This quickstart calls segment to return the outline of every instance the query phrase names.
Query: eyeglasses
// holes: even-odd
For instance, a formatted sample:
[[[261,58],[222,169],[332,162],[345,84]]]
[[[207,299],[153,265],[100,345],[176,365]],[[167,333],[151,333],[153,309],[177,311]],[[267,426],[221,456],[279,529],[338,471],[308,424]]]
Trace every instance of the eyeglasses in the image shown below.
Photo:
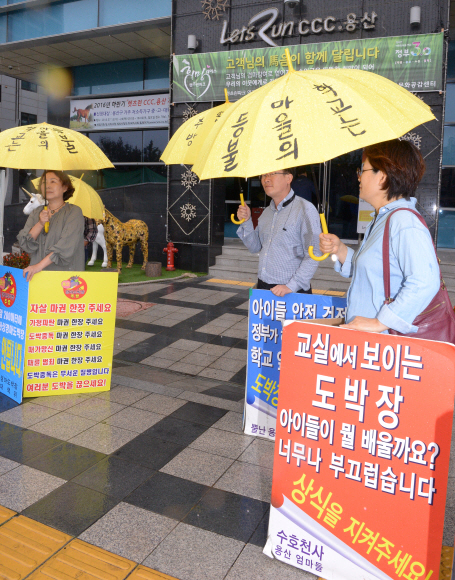
[[[375,169],[373,168],[369,169],[357,168],[356,173],[357,173],[357,177],[360,178],[363,172],[368,171],[375,171]]]
[[[273,172],[271,173],[263,174],[260,176],[260,180],[261,179],[274,176],[277,175],[285,175],[288,173],[280,172]]]

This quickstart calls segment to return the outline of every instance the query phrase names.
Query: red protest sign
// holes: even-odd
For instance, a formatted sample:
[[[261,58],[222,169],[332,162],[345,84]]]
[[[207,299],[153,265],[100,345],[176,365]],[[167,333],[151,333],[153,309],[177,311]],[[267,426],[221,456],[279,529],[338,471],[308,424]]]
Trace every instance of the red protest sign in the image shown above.
[[[265,552],[302,569],[318,574],[324,578],[430,580],[438,577],[441,550],[451,438],[454,390],[455,347],[448,344],[402,337],[358,332],[315,324],[293,322],[284,328],[269,534]]]

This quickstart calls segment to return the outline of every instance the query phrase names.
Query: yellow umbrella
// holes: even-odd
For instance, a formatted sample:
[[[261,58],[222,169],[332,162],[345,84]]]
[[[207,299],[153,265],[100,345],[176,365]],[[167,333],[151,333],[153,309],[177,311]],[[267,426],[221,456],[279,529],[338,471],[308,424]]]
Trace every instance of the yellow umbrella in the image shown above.
[[[70,170],[95,170],[114,166],[96,144],[84,135],[75,131],[45,123],[8,129],[0,133],[0,166],[18,169],[36,169],[69,171]]]
[[[67,202],[81,208],[83,215],[88,218],[103,220],[104,205],[99,195],[94,188],[89,185],[80,178],[76,178],[75,176],[69,175],[69,177],[75,189],[73,196]],[[32,182],[38,192],[41,193],[39,190],[40,177],[36,179],[32,180]]]
[[[289,69],[288,73],[245,96],[230,107],[208,135],[192,170],[201,180],[206,179],[233,176],[248,177],[276,171],[291,167],[321,163],[354,150],[401,136],[417,126],[435,118],[428,106],[405,89],[385,78],[370,72],[353,69],[334,69],[299,71],[293,69],[289,49],[284,49]],[[329,253],[317,258],[310,246],[309,253],[312,258],[319,261],[327,258]],[[324,214],[320,213],[323,233],[328,232]]]
[[[189,119],[178,129],[171,139],[163,152],[161,158],[167,165],[172,164],[181,164],[192,165],[196,162],[197,158],[206,138],[214,126],[219,120],[223,114],[231,105],[228,98],[227,90],[225,88],[226,103],[208,110]]]
[[[245,96],[230,107],[212,129],[205,142],[192,169],[201,179],[235,176],[248,177],[296,166],[321,163],[348,152],[376,143],[402,136],[413,128],[434,118],[430,108],[418,98],[392,81],[370,72],[353,69],[336,69],[301,71],[293,70],[288,49],[286,49],[289,69],[288,73]]]
[[[4,130],[0,135],[0,166],[17,169],[26,168],[67,171],[68,170],[95,170],[114,166],[95,143],[80,133],[65,128],[43,123]],[[45,223],[45,233],[49,231],[49,224]],[[44,207],[47,209],[47,202]]]
[[[352,195],[345,195],[339,198],[341,199],[339,200],[354,204],[359,204],[359,198]]]

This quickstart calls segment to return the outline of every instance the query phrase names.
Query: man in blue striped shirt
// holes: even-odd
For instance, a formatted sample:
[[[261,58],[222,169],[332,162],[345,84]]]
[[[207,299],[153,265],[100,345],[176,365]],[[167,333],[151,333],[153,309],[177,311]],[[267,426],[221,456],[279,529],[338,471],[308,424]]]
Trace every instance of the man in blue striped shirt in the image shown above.
[[[261,175],[261,182],[265,192],[271,199],[270,205],[266,208],[259,219],[258,226],[254,229],[251,217],[251,209],[246,205],[238,207],[237,218],[247,220],[237,229],[237,234],[251,253],[259,253],[258,289],[269,289],[277,296],[283,296],[291,292],[311,293],[311,280],[319,264],[308,256],[308,247],[313,245],[315,254],[319,256],[319,235],[321,231],[320,218],[314,205],[306,200],[295,195],[291,187],[293,176],[293,169],[284,169],[276,172]]]

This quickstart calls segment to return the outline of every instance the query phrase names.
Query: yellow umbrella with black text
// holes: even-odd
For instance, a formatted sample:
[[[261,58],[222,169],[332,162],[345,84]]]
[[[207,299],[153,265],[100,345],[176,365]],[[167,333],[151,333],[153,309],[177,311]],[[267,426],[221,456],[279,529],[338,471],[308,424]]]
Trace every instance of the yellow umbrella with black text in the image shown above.
[[[170,140],[162,154],[161,159],[166,165],[175,164],[179,164],[192,165],[196,162],[197,158],[206,138],[214,126],[219,120],[223,114],[231,105],[229,101],[227,90],[225,89],[226,102],[221,105],[205,111],[192,117],[182,124]]]
[[[435,119],[431,109],[418,98],[392,81],[370,72],[353,69],[326,69],[299,71],[293,70],[289,49],[283,49],[287,58],[289,69],[288,73],[244,96],[227,110],[208,135],[192,169],[201,180],[222,177],[249,177],[297,166],[322,163],[346,153],[376,143],[400,137],[418,125]]]
[[[45,123],[8,129],[0,133],[0,166],[17,169],[35,168],[34,169],[67,171],[74,170],[96,170],[109,167],[114,169],[113,165],[97,145],[87,137],[79,132]]]

